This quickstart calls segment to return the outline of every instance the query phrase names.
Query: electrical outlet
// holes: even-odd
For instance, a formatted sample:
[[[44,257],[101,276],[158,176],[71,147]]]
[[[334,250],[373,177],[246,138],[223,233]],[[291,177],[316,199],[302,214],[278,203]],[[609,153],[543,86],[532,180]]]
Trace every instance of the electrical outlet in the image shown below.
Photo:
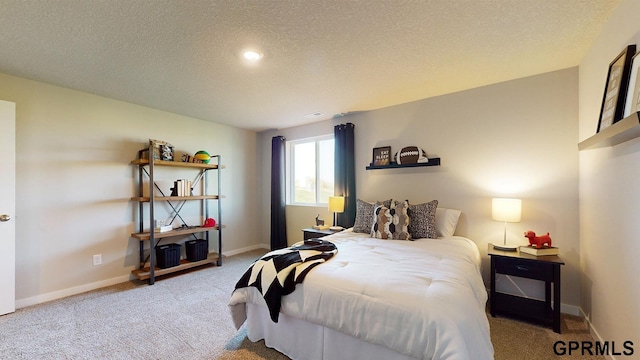
[[[102,263],[102,255],[100,254],[95,254],[97,255],[93,255],[93,265],[96,266],[101,265]]]

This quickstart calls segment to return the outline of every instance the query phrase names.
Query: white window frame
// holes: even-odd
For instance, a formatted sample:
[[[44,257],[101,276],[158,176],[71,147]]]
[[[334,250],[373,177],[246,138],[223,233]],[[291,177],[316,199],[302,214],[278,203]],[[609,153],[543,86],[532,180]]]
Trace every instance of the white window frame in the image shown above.
[[[328,202],[317,202],[318,198],[318,194],[320,194],[320,183],[319,178],[320,169],[319,158],[320,154],[319,147],[319,142],[326,140],[335,140],[334,134],[328,134],[319,136],[287,141],[286,144],[286,196],[285,200],[288,205],[328,207]],[[310,143],[315,142],[315,163],[316,167],[315,171],[316,175],[316,180],[315,184],[316,188],[316,203],[308,203],[296,202],[294,201],[295,197],[294,176],[295,173],[294,168],[294,145],[306,143]]]

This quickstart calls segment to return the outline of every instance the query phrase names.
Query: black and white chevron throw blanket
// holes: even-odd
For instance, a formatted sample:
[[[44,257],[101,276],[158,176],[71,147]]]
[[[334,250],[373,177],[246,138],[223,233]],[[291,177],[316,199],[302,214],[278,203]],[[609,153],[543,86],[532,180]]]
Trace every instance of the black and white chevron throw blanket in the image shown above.
[[[235,289],[252,286],[257,288],[265,300],[269,310],[272,321],[277,323],[281,304],[281,297],[293,292],[297,284],[302,282],[309,271],[314,267],[328,260],[337,253],[337,247],[329,241],[318,239],[310,239],[290,247],[269,252],[253,263],[237,283]]]

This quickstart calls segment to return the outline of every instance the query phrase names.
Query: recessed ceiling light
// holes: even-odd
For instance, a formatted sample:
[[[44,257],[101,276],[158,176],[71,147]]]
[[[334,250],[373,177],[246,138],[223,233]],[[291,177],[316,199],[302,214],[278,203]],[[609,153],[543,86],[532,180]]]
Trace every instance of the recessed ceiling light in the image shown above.
[[[251,50],[250,50],[243,52],[243,57],[248,60],[251,61],[256,61],[260,60],[263,56],[263,54],[259,52]]]

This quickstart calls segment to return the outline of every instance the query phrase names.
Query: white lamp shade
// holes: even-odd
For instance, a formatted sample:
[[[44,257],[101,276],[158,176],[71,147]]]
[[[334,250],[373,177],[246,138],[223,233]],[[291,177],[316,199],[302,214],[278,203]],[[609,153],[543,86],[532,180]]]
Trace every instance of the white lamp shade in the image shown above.
[[[329,197],[328,210],[331,212],[337,213],[341,213],[345,210],[344,209],[345,198],[341,196],[331,196]]]
[[[521,222],[521,199],[497,198],[492,198],[492,219],[496,221],[511,222]]]

